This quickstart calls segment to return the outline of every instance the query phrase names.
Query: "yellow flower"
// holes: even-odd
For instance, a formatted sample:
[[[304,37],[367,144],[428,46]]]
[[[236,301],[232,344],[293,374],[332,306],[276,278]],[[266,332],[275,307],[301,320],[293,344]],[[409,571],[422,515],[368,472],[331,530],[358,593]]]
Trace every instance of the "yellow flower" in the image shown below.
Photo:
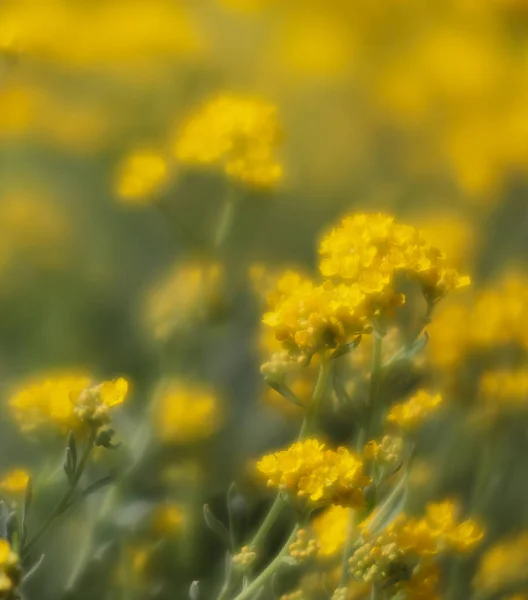
[[[363,464],[359,457],[342,446],[336,450],[325,449],[325,445],[313,438],[300,442],[296,442],[286,450],[265,456],[257,464],[257,470],[267,478],[268,486],[277,488],[288,493],[292,496],[317,505],[335,504],[342,506],[358,507],[364,505],[363,489],[371,480],[363,473]]]
[[[482,556],[479,565],[474,581],[474,586],[480,591],[491,594],[495,594],[506,588],[517,585],[526,581],[526,557],[528,553],[528,531],[524,531],[516,535],[502,540],[490,547]]]
[[[387,418],[388,422],[396,425],[404,430],[409,431],[416,429],[427,418],[435,411],[442,402],[442,398],[440,394],[433,395],[424,390],[419,390],[415,395],[405,402],[393,405],[390,410]]]
[[[282,177],[282,168],[275,154],[280,138],[280,133],[275,107],[261,99],[227,94],[221,94],[209,100],[187,119],[175,142],[175,156],[179,162],[192,166],[217,165],[231,178],[253,187],[266,188],[276,185]]]
[[[66,373],[35,378],[22,385],[9,397],[9,407],[22,432],[31,432],[42,427],[51,425],[57,427],[63,432],[80,428],[84,422],[101,424],[108,421],[110,408],[124,401],[128,388],[128,383],[122,377],[113,382],[106,382],[95,385],[90,377],[82,374]]]
[[[21,493],[25,492],[29,479],[29,473],[23,469],[15,469],[3,475],[5,476],[0,481],[0,488],[5,492],[13,494]]]
[[[162,441],[166,443],[186,444],[206,439],[215,433],[222,425],[222,413],[219,401],[213,391],[204,385],[182,381],[175,379],[162,384],[158,392],[158,396],[154,406],[154,417],[156,429]]]
[[[124,159],[118,170],[116,185],[116,190],[118,195],[123,203],[140,205],[152,202],[153,196],[162,189],[168,180],[169,174],[167,162],[160,154],[150,151],[138,151],[131,154]]]
[[[84,389],[90,385],[91,377],[82,374],[66,373],[35,378],[24,383],[9,398],[9,406],[18,425],[23,432],[30,432],[38,428],[52,424],[58,426],[60,430],[64,432],[78,427],[80,423],[74,413],[74,407],[71,401],[71,397],[78,397]]]
[[[319,286],[293,272],[287,272],[279,282],[277,292],[270,297],[271,310],[264,314],[263,323],[274,329],[276,337],[288,349],[296,349],[297,353],[310,355],[319,351],[337,347],[351,341],[360,333],[364,332],[368,324],[365,303],[365,296],[356,285],[335,285],[328,280]]]
[[[312,521],[312,526],[316,534],[319,547],[319,554],[322,556],[332,556],[341,553],[345,544],[352,509],[345,507],[333,505]]]
[[[325,277],[338,277],[351,282],[355,282],[378,308],[388,308],[401,302],[394,291],[394,277],[400,271],[420,283],[427,299],[433,303],[451,291],[469,284],[469,278],[459,276],[456,270],[449,268],[441,251],[430,244],[418,229],[411,226],[397,223],[392,216],[377,214],[357,214],[344,218],[341,223],[322,239],[319,250],[321,256],[320,269]]]
[[[204,262],[197,260],[192,260],[187,262],[178,262],[149,290],[146,300],[146,324],[154,338],[163,341],[169,339],[173,334],[187,331],[197,325],[213,321],[216,315],[221,312],[223,302],[222,293],[223,271],[221,265],[215,262]]]

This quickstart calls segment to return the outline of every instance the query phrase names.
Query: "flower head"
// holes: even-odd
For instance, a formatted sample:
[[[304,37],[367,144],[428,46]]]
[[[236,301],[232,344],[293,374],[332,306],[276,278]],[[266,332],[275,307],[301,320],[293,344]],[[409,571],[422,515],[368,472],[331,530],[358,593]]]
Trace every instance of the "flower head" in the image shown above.
[[[52,425],[64,432],[81,428],[85,422],[97,428],[110,420],[109,409],[123,402],[128,390],[128,382],[123,378],[94,385],[93,380],[85,374],[68,374],[39,377],[24,384],[12,394],[9,400],[9,406],[13,415],[21,430],[25,432],[31,432],[44,427]]]
[[[125,158],[118,169],[116,184],[116,190],[121,202],[131,205],[141,205],[150,203],[154,194],[156,193],[167,183],[169,174],[167,162],[160,154],[150,151],[138,151],[132,153]]]
[[[265,188],[274,186],[282,177],[282,168],[275,154],[276,148],[279,142],[280,134],[275,107],[261,99],[230,94],[221,94],[208,101],[189,117],[178,136],[175,145],[175,156],[181,163],[195,166],[218,165],[227,176],[252,187]]]
[[[526,557],[528,553],[528,531],[525,530],[518,534],[501,540],[487,549],[481,558],[473,584],[477,589],[486,593],[494,594],[526,581]]]
[[[337,277],[358,284],[363,292],[381,308],[391,307],[398,299],[394,290],[394,278],[400,272],[419,282],[427,299],[431,302],[435,302],[451,291],[469,284],[469,278],[459,276],[456,270],[449,268],[441,251],[428,243],[421,232],[414,227],[396,222],[394,217],[379,214],[355,214],[342,220],[340,224],[322,239],[319,250],[321,257],[320,270],[325,277]]]
[[[257,464],[257,470],[266,477],[270,487],[275,487],[296,498],[304,500],[313,505],[323,505],[334,504],[342,506],[360,506],[364,503],[363,490],[370,482],[370,478],[364,474],[362,460],[342,446],[336,450],[326,449],[324,444],[313,438],[292,444],[288,449],[265,456]]]
[[[368,323],[364,295],[358,286],[342,284],[336,285],[329,281],[317,285],[293,272],[287,272],[279,282],[277,292],[269,297],[270,309],[263,317],[263,323],[274,329],[276,338],[284,343],[286,349],[295,349],[298,353],[309,355],[328,348],[335,348],[340,345],[350,342],[353,338],[367,329]]]
[[[146,304],[146,320],[148,328],[155,338],[162,341],[167,339],[177,332],[183,332],[193,328],[197,324],[207,322],[212,319],[222,305],[221,285],[223,280],[223,271],[221,265],[215,262],[205,262],[197,260],[186,262],[177,262],[149,291]]]
[[[387,418],[388,422],[394,424],[403,429],[408,431],[416,429],[431,414],[435,411],[442,402],[442,398],[440,394],[433,395],[424,390],[420,390],[406,402],[393,405],[390,410]]]
[[[312,526],[316,534],[319,547],[319,554],[322,556],[332,556],[341,552],[344,547],[351,515],[351,508],[333,505],[324,512],[316,517],[312,522]]]
[[[220,428],[222,423],[222,414],[220,402],[213,390],[204,385],[182,381],[174,379],[167,382],[159,388],[157,400],[154,406],[154,417],[156,429],[162,441],[166,443],[186,444],[208,438]]]

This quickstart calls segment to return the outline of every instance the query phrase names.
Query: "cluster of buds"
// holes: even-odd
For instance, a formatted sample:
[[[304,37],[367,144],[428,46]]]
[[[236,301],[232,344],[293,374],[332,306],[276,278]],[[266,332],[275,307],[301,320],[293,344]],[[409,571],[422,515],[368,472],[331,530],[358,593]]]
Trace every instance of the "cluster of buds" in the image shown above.
[[[304,561],[317,556],[319,549],[319,545],[317,540],[309,537],[308,532],[304,529],[299,529],[296,535],[296,539],[289,547],[289,553],[292,558],[299,562]]]
[[[275,378],[280,378],[290,372],[297,370],[305,365],[307,361],[307,357],[303,354],[293,354],[286,350],[273,353],[269,361],[264,363],[261,367],[261,373],[265,376]]]
[[[332,600],[347,600],[348,596],[349,596],[347,587],[338,587],[333,593],[331,599]]]
[[[243,546],[240,550],[240,552],[233,557],[233,562],[236,566],[241,568],[245,570],[253,564],[256,558],[256,553],[248,546]]]
[[[81,420],[95,429],[99,429],[111,421],[110,409],[123,402],[128,391],[128,383],[124,378],[120,378],[114,381],[110,381],[86,388],[81,393],[74,401],[74,414]]]
[[[378,582],[385,583],[397,581],[408,578],[406,574],[408,570],[404,553],[394,542],[387,543],[381,536],[371,541],[364,544],[355,551],[349,561],[350,571],[355,578],[369,583]]]
[[[385,435],[379,443],[373,440],[367,443],[364,449],[364,458],[367,460],[373,460],[384,466],[388,466],[389,467],[398,465],[402,461],[404,446],[403,438],[399,436]]]

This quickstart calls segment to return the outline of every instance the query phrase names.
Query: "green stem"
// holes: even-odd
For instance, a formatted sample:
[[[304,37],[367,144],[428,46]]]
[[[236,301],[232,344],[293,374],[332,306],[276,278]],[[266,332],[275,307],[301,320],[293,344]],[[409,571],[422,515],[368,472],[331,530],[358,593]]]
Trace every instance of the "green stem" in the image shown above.
[[[331,370],[331,363],[328,358],[323,356],[319,371],[318,379],[315,386],[309,406],[307,407],[305,417],[298,436],[298,440],[301,440],[311,433],[317,414],[318,408],[325,395],[327,388]],[[287,504],[279,492],[276,497],[267,514],[264,520],[248,545],[251,548],[255,551],[261,546],[269,532],[277,521]],[[233,583],[232,578],[224,583],[217,600],[225,600]]]
[[[346,539],[341,562],[341,574],[339,587],[345,587],[348,579],[348,562],[352,552],[353,542],[353,535],[356,525],[356,515],[354,510],[350,509],[349,519],[348,519]]]
[[[327,387],[331,368],[331,364],[329,360],[323,359],[320,366],[318,379],[314,390],[310,404],[306,410],[306,415],[299,433],[298,439],[301,440],[311,433],[317,413],[318,408],[324,397]],[[278,494],[265,519],[249,545],[252,548],[257,548],[261,543],[282,512],[286,505],[280,494]]]
[[[231,229],[234,219],[236,202],[235,199],[234,194],[230,193],[227,198],[222,209],[214,238],[214,248],[218,250],[223,246]]]
[[[378,402],[380,383],[383,338],[378,333],[374,332],[373,334],[373,344],[372,361],[369,391],[369,399],[370,415],[367,433],[367,441],[375,436],[378,424],[377,422],[380,416]]]
[[[59,517],[66,511],[75,492],[78,484],[81,478],[93,448],[96,435],[96,431],[93,427],[82,455],[78,464],[72,481],[69,488],[37,532],[25,545],[21,552],[22,559],[26,558],[37,543],[54,524]]]
[[[253,600],[258,592],[265,584],[269,582],[275,573],[280,567],[282,563],[282,559],[288,552],[290,544],[294,541],[298,528],[296,525],[291,534],[278,554],[266,568],[239,594],[233,600]]]

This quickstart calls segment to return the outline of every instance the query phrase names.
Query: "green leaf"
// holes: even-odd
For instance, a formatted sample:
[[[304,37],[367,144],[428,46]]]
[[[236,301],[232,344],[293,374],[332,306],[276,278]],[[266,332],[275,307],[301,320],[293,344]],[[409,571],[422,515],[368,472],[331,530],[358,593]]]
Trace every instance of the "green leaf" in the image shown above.
[[[302,408],[306,408],[302,401],[282,382],[279,381],[269,376],[265,376],[264,380],[269,386],[280,394],[285,398],[294,404]]]
[[[66,475],[69,485],[73,486],[75,482],[75,471],[76,467],[72,452],[70,447],[66,447],[64,456],[63,465],[63,469]]]
[[[33,497],[33,486],[31,476],[27,482],[25,491],[24,502],[22,510],[21,523],[21,546],[23,546],[25,542],[27,535],[27,529],[26,522],[28,513],[32,503]]]
[[[69,451],[71,455],[71,460],[74,472],[76,470],[77,464],[77,447],[75,438],[72,431],[69,431],[67,439],[67,445],[66,447]]]
[[[230,535],[228,530],[224,524],[214,516],[208,504],[204,504],[203,511],[205,521],[209,529],[219,537],[228,547],[230,544]]]
[[[39,568],[43,562],[46,555],[42,554],[38,560],[24,575],[21,581],[22,585],[32,578]]]
[[[199,600],[200,594],[200,590],[199,581],[195,580],[191,584],[189,591],[189,600]]]
[[[361,335],[357,336],[352,342],[340,346],[332,353],[331,358],[333,360],[345,355],[352,351],[353,349],[357,348],[361,341],[362,337]]]

